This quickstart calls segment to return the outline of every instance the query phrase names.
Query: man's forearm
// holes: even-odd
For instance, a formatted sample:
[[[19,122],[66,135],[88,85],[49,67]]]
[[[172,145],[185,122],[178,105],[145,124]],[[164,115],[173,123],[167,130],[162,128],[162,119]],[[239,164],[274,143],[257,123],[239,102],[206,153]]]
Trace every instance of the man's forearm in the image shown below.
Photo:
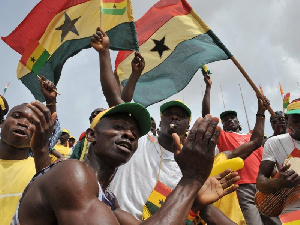
[[[100,80],[102,87],[103,93],[109,106],[110,107],[114,106],[123,102],[121,99],[121,95],[119,89],[119,87],[116,81],[114,74],[112,70],[109,49],[104,49],[99,53],[100,67]]]
[[[210,93],[211,87],[209,86],[210,87],[206,87],[206,88],[203,99],[202,104],[202,117],[205,117],[205,115],[210,114]]]
[[[276,178],[275,179],[271,179],[264,176],[260,174],[259,173],[257,180],[257,184],[256,182],[257,188],[258,190],[263,193],[273,193],[282,189],[279,185]]]
[[[132,73],[129,78],[127,83],[124,88],[122,92],[121,97],[124,102],[131,102],[135,88],[137,82],[140,76],[140,74],[136,74]]]
[[[209,225],[221,225],[219,224],[226,225],[232,225],[236,224],[226,216],[223,212],[211,205],[207,205],[201,209],[200,214],[201,218]]]
[[[195,179],[191,178],[182,178],[174,190],[170,193],[165,202],[159,210],[150,218],[141,224],[152,224],[150,225],[157,224],[185,224],[190,210],[194,201],[194,200],[203,184],[199,181]]]

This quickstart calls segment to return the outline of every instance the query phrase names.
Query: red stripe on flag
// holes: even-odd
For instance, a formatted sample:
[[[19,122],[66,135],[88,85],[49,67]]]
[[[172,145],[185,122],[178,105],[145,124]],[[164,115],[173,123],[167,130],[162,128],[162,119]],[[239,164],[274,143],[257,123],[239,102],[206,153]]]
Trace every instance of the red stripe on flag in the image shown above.
[[[149,9],[143,17],[136,21],[136,29],[140,47],[143,44],[161,27],[174,16],[186,15],[190,13],[193,8],[188,4],[186,0],[161,0]],[[120,51],[117,56],[115,63],[115,68],[117,68],[120,63],[129,56],[133,52],[129,51]]]
[[[126,0],[102,0],[103,3],[119,3],[124,1]]]
[[[166,196],[166,197],[171,193],[172,189],[171,189],[163,184],[164,183],[158,182],[154,189],[154,190],[158,192],[164,196]]]
[[[300,210],[296,211],[293,212],[280,215],[280,219],[282,223],[286,223],[291,222],[296,220],[300,220]]]
[[[6,37],[1,37],[3,41],[7,43],[9,46],[22,55],[24,53],[25,49],[29,43],[30,39],[34,38],[34,39],[38,40],[41,38],[49,24],[56,15],[62,11],[76,5],[87,2],[92,0],[61,0],[57,1],[51,0],[43,0],[37,4],[13,32]]]
[[[27,62],[28,59],[35,49],[39,46],[39,42],[34,39],[31,39],[29,43],[25,50],[23,55],[22,56],[21,60],[20,60],[22,64],[26,66]]]

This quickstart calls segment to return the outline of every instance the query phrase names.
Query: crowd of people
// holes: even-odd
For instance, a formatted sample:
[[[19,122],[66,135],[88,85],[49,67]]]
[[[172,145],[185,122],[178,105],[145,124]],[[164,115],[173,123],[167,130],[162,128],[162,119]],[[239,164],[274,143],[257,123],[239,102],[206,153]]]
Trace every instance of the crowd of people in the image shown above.
[[[243,133],[235,110],[221,112],[218,118],[210,115],[210,91],[213,83],[208,73],[204,77],[206,88],[202,103],[202,115],[191,125],[192,111],[185,103],[179,100],[173,100],[160,105],[161,118],[158,124],[141,104],[131,102],[136,83],[144,68],[146,60],[137,52],[131,63],[132,73],[125,87],[121,86],[117,76],[112,69],[109,48],[109,38],[99,27],[91,39],[91,45],[99,53],[100,69],[100,77],[103,93],[110,108],[96,108],[89,117],[90,125],[77,139],[71,135],[69,130],[61,128],[56,110],[57,94],[55,85],[44,77],[40,78],[41,90],[46,100],[46,104],[36,101],[15,106],[9,110],[9,104],[4,97],[0,95],[0,115],[1,129],[0,152],[0,219],[2,225],[35,224],[160,224],[256,224],[283,224],[299,220],[296,224],[300,224],[300,177],[297,165],[300,154],[300,98],[290,103],[285,114],[278,112],[270,120],[274,133],[270,138],[264,138],[265,113],[269,103],[268,98],[259,99],[255,126],[252,133]],[[244,159],[244,167],[236,172],[226,168],[216,176],[210,176],[213,167],[237,157]],[[217,126],[220,117],[223,128]],[[279,201],[273,197],[282,197]]]

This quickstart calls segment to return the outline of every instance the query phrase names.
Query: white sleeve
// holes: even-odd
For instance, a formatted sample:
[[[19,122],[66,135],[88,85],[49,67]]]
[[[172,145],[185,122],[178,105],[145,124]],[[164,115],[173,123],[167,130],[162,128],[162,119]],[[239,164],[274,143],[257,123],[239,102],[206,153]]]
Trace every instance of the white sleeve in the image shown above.
[[[278,151],[277,146],[276,148],[275,139],[273,138],[271,138],[267,140],[264,146],[263,153],[262,161],[268,160],[276,163],[275,152]]]

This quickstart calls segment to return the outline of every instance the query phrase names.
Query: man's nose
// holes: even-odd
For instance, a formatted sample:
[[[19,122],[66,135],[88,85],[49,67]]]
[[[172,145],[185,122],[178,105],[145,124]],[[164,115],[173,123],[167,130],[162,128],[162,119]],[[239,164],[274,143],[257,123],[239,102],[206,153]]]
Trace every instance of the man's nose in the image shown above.
[[[124,130],[124,132],[122,136],[122,138],[129,139],[132,143],[135,139],[135,136],[133,134],[131,130]]]

